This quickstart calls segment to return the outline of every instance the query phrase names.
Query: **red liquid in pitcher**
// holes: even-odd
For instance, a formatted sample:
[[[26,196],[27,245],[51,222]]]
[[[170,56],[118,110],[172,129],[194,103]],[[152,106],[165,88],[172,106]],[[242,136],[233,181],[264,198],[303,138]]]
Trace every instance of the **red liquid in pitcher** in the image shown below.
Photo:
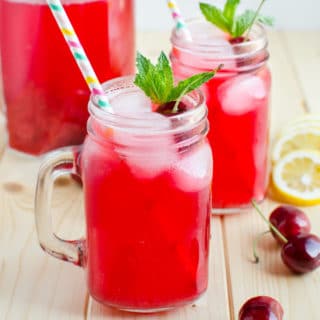
[[[31,1],[0,0],[0,42],[4,91],[10,146],[21,151],[33,154],[39,154],[55,148],[67,145],[82,143],[86,133],[86,122],[88,117],[87,106],[89,95],[89,90],[45,1],[29,0]],[[132,73],[134,69],[133,0],[121,1],[94,0],[82,1],[64,1],[66,11],[93,66],[101,82],[114,77]]]
[[[124,148],[119,147],[119,141],[124,141],[127,145],[132,136],[120,139],[103,144],[96,143],[91,137],[86,139],[81,158],[87,218],[87,260],[89,291],[94,298],[101,302],[121,308],[136,310],[153,310],[173,307],[192,301],[206,290],[208,278],[208,255],[211,200],[210,194],[211,174],[211,151],[206,140],[181,154],[171,150],[164,154],[158,147],[163,142],[161,150],[165,150],[174,140],[148,141],[139,146]]]

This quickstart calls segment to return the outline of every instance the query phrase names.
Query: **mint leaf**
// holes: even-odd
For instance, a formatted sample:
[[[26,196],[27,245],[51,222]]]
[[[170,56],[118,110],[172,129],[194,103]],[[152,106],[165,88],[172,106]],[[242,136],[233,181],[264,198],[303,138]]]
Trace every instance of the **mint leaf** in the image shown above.
[[[264,16],[260,15],[257,17],[257,21],[258,21],[263,24],[269,26],[273,26],[275,22],[275,21],[274,17],[268,16]]]
[[[175,86],[174,83],[173,73],[170,65],[169,60],[165,54],[162,51],[155,66],[151,61],[138,52],[136,62],[138,72],[133,83],[143,90],[148,97],[150,97],[153,102],[157,104],[163,104],[181,99],[182,96],[194,90],[213,77],[218,69],[216,70],[195,75],[185,80],[181,81]]]
[[[199,87],[203,84],[211,79],[215,75],[216,71],[210,71],[212,72],[207,72],[198,74],[191,77],[185,80],[179,82],[177,86],[173,88],[171,92],[169,97],[169,101],[175,101],[179,99],[184,95],[194,90]]]
[[[225,32],[229,32],[230,29],[228,20],[226,19],[222,11],[216,7],[205,3],[199,3],[200,9],[204,16],[207,20],[215,25],[220,29]]]
[[[235,13],[239,4],[240,4],[240,0],[227,0],[226,5],[225,3],[223,14],[225,18],[229,21],[229,25],[231,24],[232,26],[235,14]]]
[[[174,84],[173,73],[171,68],[170,63],[164,52],[161,52],[160,56],[158,60],[158,64],[156,67],[156,76],[160,77],[158,84],[160,92],[161,92],[160,97],[161,95],[163,101],[168,99],[168,95],[170,91]]]
[[[150,97],[152,100],[156,99],[156,95],[153,94],[153,92],[152,87],[148,85],[152,80],[153,68],[151,61],[138,52],[137,55],[136,61],[136,65],[138,70],[138,73],[135,78],[134,83],[144,91],[146,95]]]
[[[239,15],[235,15],[241,0],[226,0],[223,11],[216,7],[205,3],[199,3],[200,9],[206,19],[224,32],[228,33],[232,38],[237,38],[242,36],[246,33],[246,39],[250,32],[253,25],[256,20],[263,24],[271,26],[273,25],[274,21],[271,17],[266,17],[259,14],[263,5],[266,0],[261,0],[261,1],[256,11],[251,10],[247,10],[243,13]]]
[[[138,52],[136,62],[138,73],[135,78],[134,83],[144,91],[147,96],[151,98],[152,101],[156,103],[160,103],[165,100],[173,85],[173,76],[169,61],[165,54],[162,52],[158,59],[158,63],[154,66],[151,61]]]
[[[239,37],[243,35],[249,28],[250,31],[249,27],[253,25],[254,21],[256,20],[265,25],[267,25],[272,26],[274,23],[274,19],[271,17],[264,16],[260,15],[256,16],[256,12],[252,10],[246,10],[245,12],[236,18],[236,20],[234,32],[233,36],[235,37]]]
[[[255,12],[251,10],[246,10],[245,12],[236,18],[234,31],[233,33],[233,37],[237,38],[243,35],[251,24],[255,17]]]

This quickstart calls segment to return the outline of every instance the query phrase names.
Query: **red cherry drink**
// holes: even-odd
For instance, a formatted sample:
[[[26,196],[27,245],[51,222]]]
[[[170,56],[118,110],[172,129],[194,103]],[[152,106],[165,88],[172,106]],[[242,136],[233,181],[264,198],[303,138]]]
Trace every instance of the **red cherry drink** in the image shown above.
[[[211,150],[205,137],[207,130],[207,122],[203,100],[199,102],[198,93],[193,93],[185,103],[195,109],[169,118],[152,111],[151,103],[138,88],[132,86],[132,79],[110,81],[106,91],[111,92],[110,101],[115,113],[107,116],[91,102],[89,107],[91,115],[88,127],[88,135],[81,153],[81,174],[83,181],[85,197],[87,229],[87,268],[89,292],[98,301],[123,309],[138,311],[148,311],[163,310],[188,303],[199,297],[207,289],[208,273],[208,252],[210,229],[212,161]]]
[[[218,212],[222,212],[226,209],[232,210],[249,205],[252,197],[259,201],[263,199],[266,192],[268,177],[269,94],[271,83],[271,76],[266,64],[268,57],[266,49],[266,36],[261,26],[254,26],[252,34],[252,40],[237,44],[231,44],[227,36],[218,30],[212,25],[206,22],[195,20],[190,23],[190,29],[194,40],[189,43],[173,34],[172,40],[173,46],[171,55],[175,76],[179,78],[186,78],[193,74],[216,68],[219,64],[223,64],[222,70],[203,87],[207,99],[208,111],[208,116],[210,124],[209,139],[214,154],[213,195],[213,206]]]
[[[61,146],[82,143],[86,133],[86,122],[88,117],[87,104],[89,97],[89,91],[86,84],[52,15],[49,8],[44,0],[0,0],[0,41],[3,84],[10,146],[20,151],[36,155]],[[118,1],[100,0],[66,0],[62,2],[72,23],[100,81],[104,81],[111,78],[132,73],[134,69],[134,51],[133,0]]]

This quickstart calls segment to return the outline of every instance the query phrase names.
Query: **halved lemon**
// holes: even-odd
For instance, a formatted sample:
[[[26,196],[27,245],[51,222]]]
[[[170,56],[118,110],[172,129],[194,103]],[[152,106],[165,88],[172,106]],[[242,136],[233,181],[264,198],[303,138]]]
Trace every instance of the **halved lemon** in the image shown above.
[[[284,134],[278,139],[273,148],[272,157],[272,162],[277,162],[286,155],[293,151],[304,149],[305,150],[309,150],[320,151],[320,128],[308,127],[304,127],[296,130],[289,131]]]
[[[297,150],[299,151],[294,151],[286,155],[276,163],[273,169],[272,174],[273,185],[276,192],[283,200],[294,205],[311,205],[320,204],[320,152],[308,150]]]

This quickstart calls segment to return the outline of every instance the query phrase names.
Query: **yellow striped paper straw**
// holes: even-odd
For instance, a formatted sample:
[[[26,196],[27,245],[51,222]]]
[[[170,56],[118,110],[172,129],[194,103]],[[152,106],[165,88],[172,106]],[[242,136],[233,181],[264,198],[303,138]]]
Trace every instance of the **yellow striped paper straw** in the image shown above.
[[[112,111],[110,104],[105,95],[102,87],[85,52],[63,7],[60,0],[47,0],[47,3],[50,8],[53,15],[67,43],[69,48],[72,53],[79,68],[80,69],[85,80],[92,93],[98,97],[98,105],[102,108],[108,108]]]
[[[176,25],[175,27],[179,33],[180,31],[183,37],[184,36],[186,40],[190,41],[192,40],[191,35],[189,29],[188,29],[180,10],[175,0],[167,0],[167,5],[171,12]]]

